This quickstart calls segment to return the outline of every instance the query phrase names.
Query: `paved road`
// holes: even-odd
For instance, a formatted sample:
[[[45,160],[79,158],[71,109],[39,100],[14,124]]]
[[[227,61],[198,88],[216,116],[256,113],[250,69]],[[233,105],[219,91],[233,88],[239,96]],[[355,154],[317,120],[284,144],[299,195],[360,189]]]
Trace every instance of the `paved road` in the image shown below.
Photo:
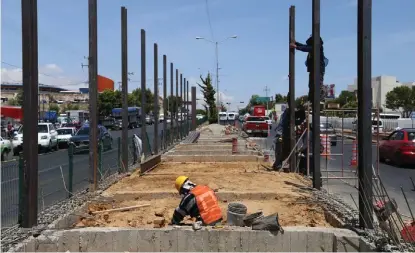
[[[350,166],[349,166],[352,155],[353,140],[344,138],[342,145],[341,138],[336,147],[331,147],[331,153],[333,154],[329,159],[321,158],[321,171],[333,170],[344,171],[343,173],[340,172],[322,173],[324,179],[323,180],[323,187],[332,193],[337,194],[343,198],[351,207],[356,207],[353,201],[353,199],[358,203],[358,191],[352,186],[357,186],[357,180],[355,179],[342,180],[336,179],[327,179],[327,176],[332,177],[336,176],[355,177],[355,170]],[[415,191],[412,191],[414,187],[410,179],[411,177],[415,182],[415,166],[397,167],[392,164],[379,163],[379,169],[377,169],[377,152],[376,143],[372,147],[372,160],[376,173],[379,171],[380,178],[391,198],[395,198],[401,213],[409,217],[410,214],[408,206],[407,206],[400,187],[402,187],[408,199],[408,201],[413,213],[415,214]],[[256,138],[257,143],[266,149],[270,149],[272,146],[273,137],[271,136],[267,138]],[[275,131],[271,131],[272,135],[275,134]],[[374,188],[374,192],[376,192],[378,188]],[[275,130],[275,124],[272,129]],[[352,193],[353,198],[350,196]]]
[[[67,189],[68,181],[69,159],[67,149],[62,149],[58,151],[39,155],[39,211],[59,201],[66,199],[68,195]],[[2,181],[1,185],[2,197],[1,209],[2,227],[6,227],[15,224],[17,220],[18,202],[18,160],[12,160],[10,161],[2,162],[2,167],[1,171]],[[76,192],[86,188],[88,185],[88,176],[89,160],[88,153],[74,155],[73,191]],[[113,149],[102,153],[102,174],[113,174],[118,168],[118,149],[117,138],[121,136],[121,131],[111,131],[113,139]],[[154,125],[146,126],[151,146],[153,146],[154,132]],[[141,136],[141,128],[136,128],[128,131],[129,138],[135,133]],[[129,164],[132,164],[132,147],[130,147],[129,154]],[[159,124],[159,139],[163,128],[163,124]],[[143,139],[143,145],[145,144]]]

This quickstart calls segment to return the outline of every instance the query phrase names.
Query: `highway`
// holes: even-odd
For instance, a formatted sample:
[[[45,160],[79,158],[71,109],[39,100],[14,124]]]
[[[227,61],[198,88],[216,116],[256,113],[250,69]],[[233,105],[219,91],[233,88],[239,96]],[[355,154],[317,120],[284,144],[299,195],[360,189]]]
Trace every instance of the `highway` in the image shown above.
[[[353,140],[344,138],[342,143],[340,136],[337,145],[331,147],[331,155],[328,160],[324,157],[321,158],[321,167],[323,178],[323,187],[331,193],[337,194],[343,198],[351,207],[356,207],[355,200],[358,204],[358,193],[354,186],[357,186],[357,179],[327,179],[327,176],[332,177],[356,177],[355,173],[355,169],[350,166],[352,155]],[[372,146],[372,159],[375,172],[379,171],[379,176],[390,197],[395,199],[398,204],[398,208],[407,218],[411,215],[400,188],[403,188],[413,213],[415,214],[415,192],[410,177],[415,181],[415,166],[396,167],[392,164],[380,163],[378,169],[377,156],[377,148],[375,142]],[[270,135],[268,138],[255,138],[255,142],[266,149],[271,149],[273,138],[275,134],[275,123]],[[328,171],[339,171],[343,170],[343,172],[323,172]],[[374,190],[375,195],[378,191],[377,186]],[[275,152],[271,151],[272,155]]]
[[[67,149],[61,149],[54,152],[43,154],[39,154],[39,193],[38,191],[39,200],[38,205],[40,210],[67,198],[68,194],[68,184],[69,158]],[[1,213],[2,221],[2,227],[6,227],[14,225],[17,221],[18,205],[18,160],[14,159],[2,163],[1,175],[2,177],[1,189],[2,193]],[[77,192],[88,187],[88,175],[89,161],[88,152],[75,155],[73,159],[73,191]],[[117,140],[121,135],[121,131],[110,131],[113,138],[112,150],[103,152],[102,157],[102,171],[100,172],[103,176],[114,173],[118,168],[118,145]],[[154,130],[154,125],[147,125],[146,130],[148,134],[151,146],[153,146]],[[141,137],[141,128],[128,130],[129,138],[135,133]],[[132,142],[131,140],[129,155],[129,164],[132,164]],[[162,122],[159,126],[159,139],[163,128]],[[143,146],[146,142],[143,138]]]

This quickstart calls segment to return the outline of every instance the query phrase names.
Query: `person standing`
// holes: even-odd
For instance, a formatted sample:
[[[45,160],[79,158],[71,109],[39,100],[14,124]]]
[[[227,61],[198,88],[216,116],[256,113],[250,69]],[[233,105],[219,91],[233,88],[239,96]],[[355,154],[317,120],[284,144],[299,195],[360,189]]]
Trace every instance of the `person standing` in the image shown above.
[[[141,164],[142,158],[142,140],[137,136],[139,135],[133,134],[134,151],[133,156],[134,165],[137,162],[138,158]]]

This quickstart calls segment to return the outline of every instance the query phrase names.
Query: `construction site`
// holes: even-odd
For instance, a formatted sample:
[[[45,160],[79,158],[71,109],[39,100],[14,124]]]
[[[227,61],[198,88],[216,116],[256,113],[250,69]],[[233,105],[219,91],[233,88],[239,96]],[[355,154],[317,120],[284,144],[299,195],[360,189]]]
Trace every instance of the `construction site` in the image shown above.
[[[146,252],[169,251],[246,251],[302,252],[325,251],[337,252],[376,251],[379,245],[375,233],[359,231],[351,225],[354,219],[358,218],[355,212],[325,192],[312,189],[310,179],[296,173],[287,173],[269,170],[270,160],[252,140],[243,138],[238,130],[227,131],[225,126],[209,125],[200,128],[185,141],[161,156],[157,156],[102,192],[98,197],[85,203],[73,212],[64,216],[53,223],[39,236],[30,238],[19,244],[10,251],[27,252],[54,252],[135,251]],[[174,186],[175,179],[181,175],[186,175],[196,184],[207,185],[216,193],[223,216],[222,221],[214,226],[197,227],[194,219],[187,216],[180,226],[171,225],[172,215],[181,198]],[[255,229],[255,222],[272,216],[277,217],[276,227],[270,228]],[[245,207],[244,213],[238,218],[229,208],[236,203]]]

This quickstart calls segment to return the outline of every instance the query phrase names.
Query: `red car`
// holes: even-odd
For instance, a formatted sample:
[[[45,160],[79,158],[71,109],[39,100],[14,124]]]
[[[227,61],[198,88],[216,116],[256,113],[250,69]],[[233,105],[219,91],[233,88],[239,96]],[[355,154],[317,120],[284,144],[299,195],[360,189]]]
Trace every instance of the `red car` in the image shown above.
[[[384,138],[380,143],[379,150],[379,156],[380,161],[390,160],[394,163],[399,166],[406,165],[415,165],[415,128],[405,128],[393,132],[389,136]]]

